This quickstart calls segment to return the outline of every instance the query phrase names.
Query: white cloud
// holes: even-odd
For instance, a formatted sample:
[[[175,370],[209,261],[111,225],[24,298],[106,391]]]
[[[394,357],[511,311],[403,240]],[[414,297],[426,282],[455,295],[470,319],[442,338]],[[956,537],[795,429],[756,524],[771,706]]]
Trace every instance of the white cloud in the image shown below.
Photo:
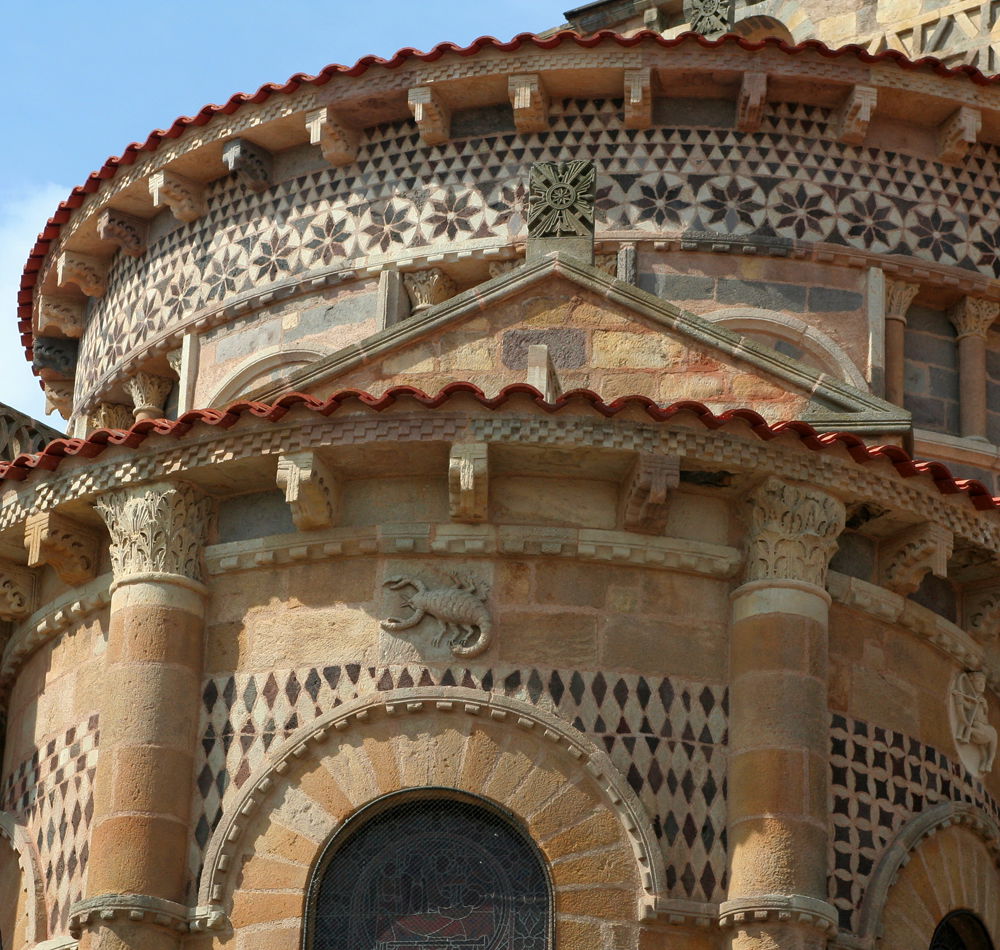
[[[17,328],[17,296],[23,267],[40,231],[71,189],[60,184],[28,184],[20,188],[6,187],[0,194],[0,401],[39,419],[47,421],[57,429],[63,428],[63,420],[55,414],[47,420],[44,416],[44,398],[38,383],[25,359]]]

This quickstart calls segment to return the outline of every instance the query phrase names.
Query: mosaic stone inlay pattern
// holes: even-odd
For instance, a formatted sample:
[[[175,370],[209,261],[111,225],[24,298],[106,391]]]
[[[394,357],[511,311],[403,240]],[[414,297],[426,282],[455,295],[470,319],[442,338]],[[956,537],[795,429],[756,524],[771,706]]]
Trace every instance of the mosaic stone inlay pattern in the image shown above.
[[[193,888],[198,877],[206,841],[236,792],[261,765],[270,746],[312,719],[350,699],[380,691],[416,686],[451,685],[491,691],[545,707],[556,713],[605,749],[646,807],[665,855],[670,896],[696,900],[719,900],[724,892],[726,859],[725,746],[727,741],[728,695],[724,687],[663,678],[556,670],[492,668],[430,670],[419,666],[378,668],[351,665],[218,677],[206,681],[203,693],[203,759],[197,779],[194,806],[197,822],[190,855]]]
[[[865,885],[887,845],[909,819],[931,806],[947,801],[973,803],[996,820],[1000,820],[1000,806],[964,767],[931,746],[897,732],[834,714],[831,729],[831,840],[829,894],[838,911],[841,929],[856,931]]]
[[[523,136],[508,131],[457,139],[440,146],[423,146],[412,122],[387,125],[367,132],[356,163],[341,169],[323,166],[254,195],[227,177],[208,188],[209,213],[193,223],[178,226],[138,258],[116,256],[105,296],[94,302],[80,351],[77,398],[86,397],[131,351],[228,298],[293,276],[348,265],[357,266],[421,248],[483,239],[506,242],[525,233],[527,172],[532,162],[593,161],[597,169],[597,231],[624,237],[741,236],[782,249],[796,241],[829,243],[932,260],[1000,278],[1000,227],[992,210],[1000,198],[995,147],[976,145],[960,166],[944,165],[901,153],[846,145],[835,140],[828,110],[806,105],[773,104],[757,133],[721,127],[724,117],[684,127],[665,125],[645,130],[622,129],[619,100],[569,100],[553,105],[550,132]]]
[[[76,726],[40,745],[29,759],[24,760],[4,782],[2,800],[4,809],[26,824],[37,849],[45,894],[46,910],[50,934],[66,933],[68,924],[68,911],[71,904],[82,899],[86,884],[90,829],[93,813],[93,788],[97,765],[99,741],[99,716],[95,713]]]

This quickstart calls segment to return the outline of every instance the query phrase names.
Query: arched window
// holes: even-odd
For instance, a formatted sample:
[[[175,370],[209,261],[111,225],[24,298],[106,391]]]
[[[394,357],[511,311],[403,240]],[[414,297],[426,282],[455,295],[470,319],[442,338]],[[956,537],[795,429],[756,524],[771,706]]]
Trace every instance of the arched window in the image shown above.
[[[551,944],[552,901],[548,871],[537,848],[516,821],[485,801],[447,790],[427,790],[419,798],[403,792],[372,803],[349,820],[327,845],[318,863],[309,888],[304,950],[421,950],[547,950]]]
[[[947,915],[938,925],[932,937],[930,950],[993,950],[993,945],[985,926],[976,915],[968,911],[957,911]]]

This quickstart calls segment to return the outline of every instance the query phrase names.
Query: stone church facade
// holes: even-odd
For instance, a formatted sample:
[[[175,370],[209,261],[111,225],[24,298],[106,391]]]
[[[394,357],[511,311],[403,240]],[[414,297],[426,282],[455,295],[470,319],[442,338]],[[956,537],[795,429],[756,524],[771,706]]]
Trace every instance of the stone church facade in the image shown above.
[[[1000,330],[1000,86],[992,79],[991,6],[797,3],[607,3],[568,12],[568,29],[337,66],[210,107],[112,158],[57,210],[28,259],[19,300],[24,349],[69,434],[0,462],[0,605],[5,736],[0,792],[0,935],[3,947],[199,950],[513,950],[990,947],[1000,936],[1000,780],[995,763],[1000,715]]]

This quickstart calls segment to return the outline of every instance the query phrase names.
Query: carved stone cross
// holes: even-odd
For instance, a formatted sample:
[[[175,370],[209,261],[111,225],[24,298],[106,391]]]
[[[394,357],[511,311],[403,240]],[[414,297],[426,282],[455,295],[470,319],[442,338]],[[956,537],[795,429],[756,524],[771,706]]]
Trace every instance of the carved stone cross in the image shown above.
[[[536,163],[532,165],[529,182],[528,241],[526,255],[529,261],[558,251],[592,264],[594,257],[594,204],[596,173],[593,162],[574,161],[566,163]]]

